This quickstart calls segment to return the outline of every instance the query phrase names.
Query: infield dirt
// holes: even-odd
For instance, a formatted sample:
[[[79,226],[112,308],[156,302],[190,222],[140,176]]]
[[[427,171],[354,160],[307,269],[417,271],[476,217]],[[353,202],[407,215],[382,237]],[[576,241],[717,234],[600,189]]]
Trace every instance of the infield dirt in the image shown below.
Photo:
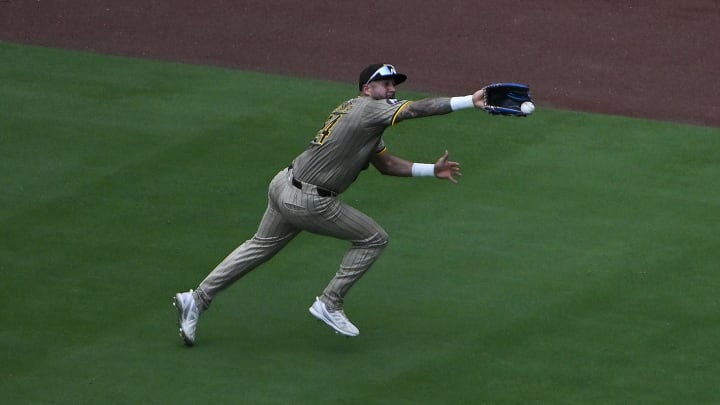
[[[0,40],[113,54],[213,65],[353,83],[362,67],[379,61],[393,63],[410,77],[406,88],[448,95],[462,95],[493,81],[512,81],[530,84],[539,108],[550,107],[681,122],[720,127],[720,81],[716,80],[720,65],[720,3],[715,0],[659,0],[635,2],[616,0],[585,2],[566,0],[547,2],[520,0],[505,3],[428,1],[341,2],[320,0],[310,2],[246,0],[238,3],[225,0],[188,1],[92,0],[28,1],[0,1]]]

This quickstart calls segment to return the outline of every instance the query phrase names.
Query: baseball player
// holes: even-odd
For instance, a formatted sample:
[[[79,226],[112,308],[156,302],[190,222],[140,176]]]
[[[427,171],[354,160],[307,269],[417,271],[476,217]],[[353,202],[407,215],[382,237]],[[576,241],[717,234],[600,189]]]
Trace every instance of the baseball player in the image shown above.
[[[387,176],[432,176],[455,183],[460,173],[460,163],[449,160],[447,150],[434,164],[414,163],[393,155],[384,144],[383,135],[385,129],[407,119],[446,114],[459,109],[484,107],[484,88],[466,96],[431,98],[416,101],[395,99],[396,86],[408,79],[389,64],[372,64],[362,71],[359,77],[359,96],[346,101],[335,108],[305,150],[273,178],[269,186],[268,205],[255,235],[234,250],[208,274],[195,290],[175,294],[173,303],[176,308],[180,335],[187,347],[196,342],[196,330],[200,314],[207,309],[218,294],[264,262],[271,258],[303,230],[348,241],[350,245],[335,275],[310,307],[308,312],[344,336],[357,336],[360,332],[343,311],[344,299],[350,289],[376,261],[388,242],[387,232],[371,218],[338,198],[370,164]]]

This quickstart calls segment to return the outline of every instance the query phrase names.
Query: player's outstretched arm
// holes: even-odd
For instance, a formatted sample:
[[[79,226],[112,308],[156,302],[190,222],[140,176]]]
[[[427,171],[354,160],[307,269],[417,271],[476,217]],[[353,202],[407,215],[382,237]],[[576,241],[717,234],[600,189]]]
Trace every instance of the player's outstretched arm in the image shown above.
[[[464,108],[483,108],[485,105],[484,88],[470,95],[462,97],[446,97],[428,98],[411,102],[397,115],[396,122],[408,119],[446,114]]]
[[[404,177],[412,176],[412,162],[405,160],[386,151],[382,153],[374,155],[371,159],[371,162],[376,169],[381,173],[385,175]]]
[[[441,97],[437,98],[429,98],[410,102],[398,115],[395,122],[407,119],[446,114],[452,112],[452,110],[449,97]]]
[[[445,151],[435,164],[414,163],[387,152],[374,156],[370,161],[382,174],[401,177],[418,176],[433,176],[441,179],[445,179],[454,183],[458,183],[456,176],[461,176],[459,163],[454,161],[449,160],[449,152]]]

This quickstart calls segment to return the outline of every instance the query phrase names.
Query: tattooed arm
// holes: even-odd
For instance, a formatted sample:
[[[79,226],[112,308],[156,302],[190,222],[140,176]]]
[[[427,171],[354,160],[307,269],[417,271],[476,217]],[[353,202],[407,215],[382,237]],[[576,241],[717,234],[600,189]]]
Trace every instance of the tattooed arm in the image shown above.
[[[451,107],[450,98],[448,97],[439,97],[437,98],[429,98],[411,102],[401,111],[399,113],[396,119],[397,122],[407,119],[447,114],[453,111]],[[472,96],[472,101],[475,108],[482,108],[485,106],[484,97],[484,88],[475,92]]]
[[[400,112],[396,120],[397,121],[408,119],[445,114],[452,112],[450,104],[450,97],[441,97],[439,98],[429,98],[411,102]]]

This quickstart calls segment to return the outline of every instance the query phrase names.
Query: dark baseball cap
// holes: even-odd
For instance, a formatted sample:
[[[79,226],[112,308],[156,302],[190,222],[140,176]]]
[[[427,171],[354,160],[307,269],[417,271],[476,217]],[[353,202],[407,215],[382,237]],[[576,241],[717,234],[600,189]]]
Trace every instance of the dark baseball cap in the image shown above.
[[[364,69],[359,76],[359,90],[362,90],[362,86],[376,80],[382,80],[390,78],[394,79],[396,85],[404,82],[408,77],[404,74],[398,73],[393,65],[387,64],[372,64]]]

